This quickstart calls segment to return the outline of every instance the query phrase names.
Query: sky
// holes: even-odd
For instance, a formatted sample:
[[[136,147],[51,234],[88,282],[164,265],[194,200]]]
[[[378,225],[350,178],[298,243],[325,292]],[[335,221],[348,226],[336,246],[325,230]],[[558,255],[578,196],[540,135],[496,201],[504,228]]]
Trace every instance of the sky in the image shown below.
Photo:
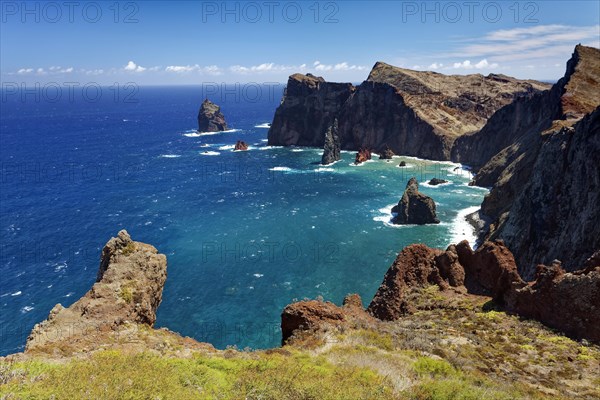
[[[564,74],[565,64],[577,43],[600,48],[600,1],[370,1],[261,1],[239,2],[208,1],[190,2],[131,1],[121,2],[83,1],[27,2],[2,0],[1,4],[0,47],[0,78],[2,85],[59,82],[93,82],[104,85],[131,82],[141,85],[182,85],[211,83],[286,82],[289,75],[298,72],[319,75],[330,81],[360,82],[366,79],[371,68],[378,60],[409,69],[431,70],[447,74],[500,73],[521,78],[555,81]]]

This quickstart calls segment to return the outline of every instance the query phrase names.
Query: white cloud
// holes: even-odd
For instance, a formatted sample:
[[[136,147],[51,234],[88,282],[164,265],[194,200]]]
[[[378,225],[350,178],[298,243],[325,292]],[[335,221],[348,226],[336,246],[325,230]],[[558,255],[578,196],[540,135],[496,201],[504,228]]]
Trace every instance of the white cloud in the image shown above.
[[[193,65],[178,66],[176,65],[171,66],[167,66],[165,69],[166,72],[176,73],[181,74],[194,72],[207,74],[210,75],[221,75],[222,71],[219,67],[215,65],[207,66],[201,66],[197,64]]]
[[[435,70],[440,69],[445,65],[442,63],[437,63],[435,62],[430,65],[429,65],[428,69]]]
[[[124,68],[125,71],[132,72],[143,72],[147,69],[146,68],[136,64],[135,62],[131,61],[129,61],[127,65]]]
[[[366,67],[357,65],[350,65],[346,62],[343,62],[335,64],[323,64],[319,61],[315,61],[313,64],[314,69],[317,71],[351,71],[356,70],[361,71],[366,69]]]
[[[17,71],[17,74],[21,74],[21,75],[33,73],[33,68],[22,68]]]
[[[491,63],[491,64],[486,60],[488,59],[483,59],[478,62],[474,64],[469,60],[465,60],[462,62],[457,62],[453,63],[453,68],[456,69],[493,69],[498,67],[498,63]]]

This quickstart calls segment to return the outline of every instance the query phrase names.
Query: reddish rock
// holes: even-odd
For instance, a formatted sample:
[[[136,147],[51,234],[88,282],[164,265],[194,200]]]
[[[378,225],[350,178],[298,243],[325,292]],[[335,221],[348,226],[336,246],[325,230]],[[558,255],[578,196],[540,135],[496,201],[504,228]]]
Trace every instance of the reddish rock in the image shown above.
[[[465,275],[465,284],[469,292],[476,294],[484,294],[492,296],[496,300],[503,303],[505,295],[514,287],[521,287],[525,284],[518,273],[516,264],[513,255],[501,240],[490,242],[486,242],[474,252],[468,243],[465,239],[456,246],[456,251],[458,255],[458,260],[464,269]]]
[[[444,285],[443,281],[435,264],[435,257],[439,255],[442,251],[429,248],[422,244],[413,244],[403,249],[387,272],[383,281],[367,309],[368,313],[381,320],[395,320],[406,314],[414,311],[414,307],[407,301],[406,296],[412,288],[432,284]]]
[[[361,148],[357,153],[355,159],[355,164],[359,164],[368,161],[366,160],[371,160],[372,157],[371,150],[365,148]]]
[[[244,151],[248,150],[248,145],[246,142],[239,140],[235,143],[234,151]]]
[[[516,290],[507,297],[507,308],[512,311],[522,316],[538,320],[548,326],[559,330],[571,337],[578,339],[584,338],[599,343],[600,339],[600,266],[593,267],[589,266],[584,270],[572,273],[566,273],[559,262],[554,262],[551,266],[537,265],[536,280],[524,287]],[[599,260],[593,256],[589,260],[591,264]]]
[[[447,281],[450,286],[457,287],[464,285],[465,277],[465,272],[463,266],[460,264],[455,245],[450,245],[445,252],[435,257],[435,263],[439,271],[442,278]]]
[[[286,343],[296,330],[314,330],[326,324],[334,325],[338,325],[345,320],[345,315],[342,308],[330,302],[326,302],[314,300],[293,303],[285,307],[281,315],[282,344]]]

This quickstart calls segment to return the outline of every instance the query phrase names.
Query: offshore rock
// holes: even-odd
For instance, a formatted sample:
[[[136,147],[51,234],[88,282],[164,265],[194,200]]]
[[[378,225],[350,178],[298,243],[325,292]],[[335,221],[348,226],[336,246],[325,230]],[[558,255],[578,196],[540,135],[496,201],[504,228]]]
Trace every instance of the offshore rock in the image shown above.
[[[417,179],[413,177],[409,181],[401,199],[397,205],[392,208],[392,213],[398,214],[392,218],[392,223],[397,224],[436,224],[440,222],[436,215],[436,205],[432,198],[419,192]]]
[[[336,117],[333,122],[331,126],[328,127],[325,133],[324,151],[322,156],[321,165],[327,165],[340,160],[341,158],[341,153],[340,142],[338,134],[338,121]]]
[[[215,132],[224,131],[228,129],[228,127],[224,116],[221,112],[219,106],[213,103],[209,100],[205,99],[200,108],[198,114],[198,132]]]

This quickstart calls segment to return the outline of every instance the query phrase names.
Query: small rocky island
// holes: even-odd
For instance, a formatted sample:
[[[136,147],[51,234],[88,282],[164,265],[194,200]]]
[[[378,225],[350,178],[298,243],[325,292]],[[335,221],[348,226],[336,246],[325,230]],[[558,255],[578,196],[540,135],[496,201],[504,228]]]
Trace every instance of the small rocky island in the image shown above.
[[[235,151],[247,151],[249,147],[247,143],[244,141],[238,140],[235,145],[234,150]]]
[[[442,184],[448,183],[448,181],[443,179],[437,178],[433,178],[427,183],[430,185],[434,186]]]
[[[372,156],[372,153],[370,149],[366,148],[361,148],[357,153],[355,159],[355,165],[356,165],[360,164],[369,160],[371,160]]]
[[[409,181],[401,199],[397,205],[393,207],[391,211],[396,214],[392,219],[392,223],[397,224],[436,224],[440,222],[436,215],[436,206],[434,200],[430,197],[419,192],[417,179],[413,177]]]
[[[199,110],[197,120],[198,118],[198,132],[218,132],[227,130],[228,128],[224,115],[220,112],[220,107],[209,100],[205,99],[202,104]]]

